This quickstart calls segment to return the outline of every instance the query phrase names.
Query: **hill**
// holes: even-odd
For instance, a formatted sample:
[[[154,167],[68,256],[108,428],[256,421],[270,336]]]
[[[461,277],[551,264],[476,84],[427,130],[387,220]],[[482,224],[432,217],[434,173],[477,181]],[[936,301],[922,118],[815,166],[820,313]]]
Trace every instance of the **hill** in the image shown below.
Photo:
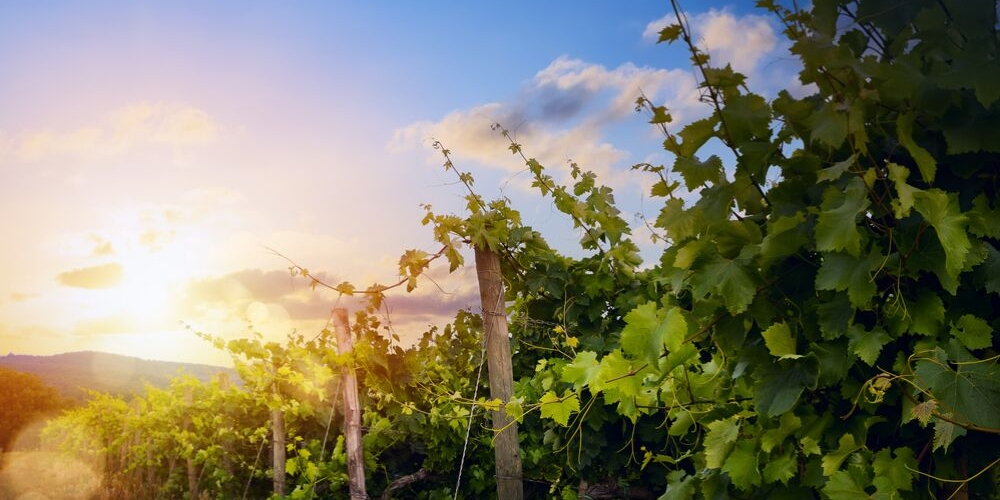
[[[59,391],[62,396],[77,401],[85,400],[88,389],[116,395],[125,395],[141,393],[146,383],[158,387],[166,387],[174,377],[183,374],[191,375],[203,381],[207,381],[220,372],[227,373],[232,381],[239,379],[233,369],[210,365],[149,360],[139,358],[101,352],[83,351],[47,356],[41,356],[10,354],[0,357],[0,366],[35,375]]]

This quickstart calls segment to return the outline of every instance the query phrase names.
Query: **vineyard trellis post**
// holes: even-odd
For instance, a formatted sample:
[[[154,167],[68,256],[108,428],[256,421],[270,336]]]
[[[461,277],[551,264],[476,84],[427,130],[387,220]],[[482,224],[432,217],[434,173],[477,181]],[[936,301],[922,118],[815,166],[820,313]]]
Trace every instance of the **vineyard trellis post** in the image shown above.
[[[354,371],[353,363],[350,359],[354,343],[348,320],[346,308],[335,308],[333,311],[334,327],[337,339],[338,351],[343,357],[349,359],[342,365],[342,381],[345,419],[345,438],[350,494],[351,499],[367,499],[364,468],[364,459],[361,428],[361,419],[357,383]]]
[[[513,394],[513,382],[511,352],[505,308],[503,279],[498,255],[491,250],[477,246],[474,251],[481,298],[491,399],[499,399],[505,403],[509,402]],[[493,426],[496,433],[494,443],[498,498],[505,500],[522,500],[523,488],[521,479],[522,469],[516,422],[502,408],[492,412]]]

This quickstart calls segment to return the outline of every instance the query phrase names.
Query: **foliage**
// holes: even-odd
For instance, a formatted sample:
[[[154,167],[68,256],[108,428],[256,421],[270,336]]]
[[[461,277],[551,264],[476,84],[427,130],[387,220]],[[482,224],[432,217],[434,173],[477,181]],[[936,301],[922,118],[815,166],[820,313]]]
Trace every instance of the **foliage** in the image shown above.
[[[755,94],[746,76],[716,64],[694,44],[684,16],[674,3],[677,22],[660,32],[661,41],[687,44],[710,115],[674,132],[669,110],[641,96],[636,104],[663,133],[672,165],[636,165],[636,175],[652,176],[651,196],[659,203],[657,217],[647,222],[662,252],[657,262],[644,264],[611,190],[578,165],[570,164],[570,185],[562,185],[498,124],[495,128],[523,161],[537,191],[570,218],[579,232],[582,257],[569,257],[550,247],[506,199],[487,201],[475,191],[472,174],[458,171],[449,149],[434,143],[468,192],[465,215],[437,214],[427,205],[424,220],[443,249],[434,254],[411,249],[399,260],[400,281],[389,286],[326,285],[295,264],[291,271],[344,294],[365,293],[372,308],[355,316],[356,352],[340,356],[327,330],[310,339],[293,334],[285,346],[254,339],[215,343],[235,355],[244,387],[201,387],[196,409],[180,401],[179,389],[145,396],[150,412],[133,411],[127,403],[99,399],[66,421],[100,418],[101,433],[64,435],[96,442],[72,447],[106,454],[118,449],[133,429],[146,426],[155,451],[120,462],[122,472],[141,463],[154,466],[160,495],[183,495],[167,457],[193,456],[203,471],[199,481],[221,498],[232,498],[240,485],[266,492],[266,468],[253,456],[266,446],[268,412],[278,408],[288,415],[290,498],[346,498],[343,446],[337,435],[338,372],[345,363],[356,367],[363,392],[367,485],[381,492],[395,479],[424,469],[430,475],[407,492],[413,499],[451,498],[456,484],[465,498],[493,495],[491,435],[483,410],[503,409],[518,421],[525,479],[535,497],[574,498],[590,484],[614,485],[619,496],[660,495],[660,499],[789,498],[855,499],[996,498],[998,487],[1000,391],[996,331],[1000,325],[1000,166],[997,3],[985,0],[816,0],[808,11],[763,0],[758,4],[782,22],[810,96]],[[467,245],[490,248],[502,255],[514,352],[515,397],[508,402],[483,398],[479,318],[463,311],[441,332],[432,329],[411,349],[390,345],[375,314],[387,290],[404,285],[411,291],[433,261],[444,256],[452,270],[464,265],[462,250]],[[244,448],[225,448],[228,434]]]
[[[0,367],[0,426],[0,454],[4,450],[11,450],[16,443],[22,430],[31,424],[51,416],[69,405],[55,389],[47,385],[35,375],[6,368]]]
[[[488,206],[471,193],[469,218],[428,216],[437,231],[506,251],[516,328],[519,400],[553,406],[521,429],[541,427],[553,451],[565,451],[566,479],[611,477],[663,488],[665,498],[928,498],[996,494],[996,435],[1000,433],[995,311],[1000,307],[998,276],[1000,149],[992,138],[1000,120],[997,87],[986,68],[999,67],[996,2],[922,1],[906,2],[822,0],[806,12],[767,1],[758,2],[780,20],[803,69],[799,78],[815,92],[799,98],[784,90],[771,100],[752,91],[746,78],[728,66],[718,68],[693,42],[683,14],[661,32],[661,41],[686,43],[712,115],[671,132],[669,110],[642,97],[636,103],[664,133],[673,166],[637,165],[656,178],[650,196],[663,200],[660,214],[650,224],[665,247],[655,267],[641,267],[610,190],[573,164],[571,186],[560,186],[512,140],[510,150],[524,158],[537,190],[574,221],[589,257],[570,259],[548,248],[535,231],[521,226],[504,200]],[[454,168],[447,150],[445,168]]]

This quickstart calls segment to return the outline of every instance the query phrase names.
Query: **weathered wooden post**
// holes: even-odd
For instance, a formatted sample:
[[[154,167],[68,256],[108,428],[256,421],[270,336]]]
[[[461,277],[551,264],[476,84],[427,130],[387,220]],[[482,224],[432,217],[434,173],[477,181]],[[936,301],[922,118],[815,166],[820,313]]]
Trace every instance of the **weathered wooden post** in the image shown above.
[[[481,298],[491,399],[499,399],[505,403],[513,397],[513,384],[511,350],[504,304],[504,289],[499,257],[496,253],[488,249],[475,247],[475,257]],[[494,432],[495,464],[499,500],[523,500],[522,467],[518,441],[517,424],[502,408],[492,412]]]
[[[350,495],[351,499],[367,499],[364,468],[364,459],[361,428],[361,421],[357,382],[355,376],[353,363],[345,363],[342,367],[342,381],[345,419],[345,437]],[[353,351],[354,342],[348,321],[347,309],[343,308],[335,308],[333,312],[334,325],[339,353],[348,357]]]

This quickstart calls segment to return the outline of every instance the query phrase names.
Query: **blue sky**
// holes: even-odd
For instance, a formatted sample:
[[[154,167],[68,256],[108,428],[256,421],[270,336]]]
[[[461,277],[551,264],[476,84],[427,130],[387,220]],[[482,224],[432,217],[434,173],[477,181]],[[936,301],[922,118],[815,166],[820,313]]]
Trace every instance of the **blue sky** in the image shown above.
[[[289,276],[287,263],[266,250],[272,247],[333,282],[347,280],[359,286],[395,281],[397,257],[408,248],[435,250],[419,204],[429,203],[439,212],[460,211],[462,193],[431,147],[431,138],[443,141],[485,197],[507,196],[557,245],[571,250],[576,237],[563,217],[526,187],[526,175],[489,124],[499,121],[559,179],[571,158],[612,186],[648,256],[658,251],[633,213],[651,210],[642,200],[650,180],[627,169],[637,162],[670,163],[657,134],[631,107],[640,90],[673,110],[678,127],[709,112],[697,99],[696,81],[683,48],[655,44],[655,34],[671,11],[668,2],[259,2],[92,2],[0,0],[0,191],[0,209],[8,216],[0,231],[6,244],[0,254],[0,350],[37,355],[89,348],[164,359],[223,362],[225,358],[181,327],[181,323],[228,337],[246,334],[247,323],[277,340],[291,330],[321,329],[336,298]],[[749,74],[756,90],[766,95],[795,84],[795,70],[774,20],[742,1],[685,3],[694,32],[713,57]],[[428,283],[415,294],[390,298],[394,325],[406,339],[464,307],[475,306],[476,289],[466,273],[449,277],[435,270],[448,295]]]

